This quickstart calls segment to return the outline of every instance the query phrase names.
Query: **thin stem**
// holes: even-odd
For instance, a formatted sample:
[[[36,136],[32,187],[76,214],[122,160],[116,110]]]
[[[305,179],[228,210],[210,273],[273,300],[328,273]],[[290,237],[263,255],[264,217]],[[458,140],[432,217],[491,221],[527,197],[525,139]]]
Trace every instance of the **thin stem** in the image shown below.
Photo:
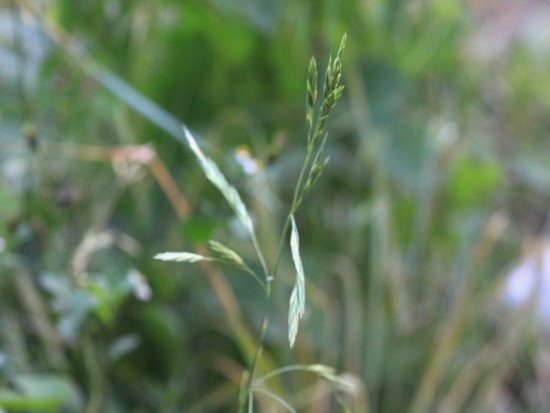
[[[300,173],[294,192],[292,205],[287,219],[287,223],[286,227],[288,228],[288,224],[290,220],[290,216],[294,214],[298,207],[301,202],[301,196],[300,191],[301,193],[305,173],[309,167],[309,166],[313,152],[313,148],[308,146],[308,149],[305,160]]]
[[[237,266],[233,263],[229,261],[215,258],[215,259],[210,260],[212,261],[230,265],[235,266],[235,267],[240,269],[250,275],[259,283],[263,290],[267,293],[268,285],[268,281],[265,281],[260,278],[252,269],[245,264],[244,266]]]
[[[247,379],[245,387],[248,395],[250,398],[252,391],[252,382],[254,374],[261,351],[265,337],[267,329],[268,323],[268,315],[264,316],[260,333],[251,365],[249,370]],[[244,404],[241,408],[239,413],[245,413],[245,407]],[[268,295],[270,291],[268,288]]]
[[[290,224],[290,215],[289,213],[285,222],[280,238],[275,262],[273,270],[273,275],[275,276],[277,272],[279,263],[281,258],[287,231]]]
[[[296,371],[304,371],[309,372],[320,373],[319,365],[307,365],[299,364],[297,365],[293,365],[287,366],[274,370],[255,381],[255,385],[261,384],[273,377],[277,376],[277,375],[289,372]]]
[[[291,217],[295,212],[300,204],[299,199],[300,199],[299,195],[302,185],[306,171],[310,162],[313,151],[308,144],[308,149],[306,157],[301,169],[300,173],[295,189],[292,203],[289,214],[287,216],[280,238],[275,262],[273,270],[273,276],[276,275],[279,263],[282,256],[282,253],[286,236],[290,223]]]
[[[253,230],[251,233],[252,242],[257,255],[259,259],[266,279],[269,277],[269,273],[267,265],[259,244],[255,233]]]
[[[85,411],[87,413],[91,413],[100,411],[103,397],[103,389],[102,391],[103,384],[102,371],[97,359],[92,341],[88,336],[83,339],[83,352],[84,362],[89,378],[89,391],[90,395]]]
[[[247,266],[243,267],[240,267],[241,269],[252,276],[261,286],[264,291],[267,291],[267,282],[265,282],[251,269]]]
[[[280,403],[283,406],[290,412],[293,413],[297,413],[297,411],[287,402],[279,396],[267,390],[261,389],[254,389],[254,392],[260,393],[265,395]]]

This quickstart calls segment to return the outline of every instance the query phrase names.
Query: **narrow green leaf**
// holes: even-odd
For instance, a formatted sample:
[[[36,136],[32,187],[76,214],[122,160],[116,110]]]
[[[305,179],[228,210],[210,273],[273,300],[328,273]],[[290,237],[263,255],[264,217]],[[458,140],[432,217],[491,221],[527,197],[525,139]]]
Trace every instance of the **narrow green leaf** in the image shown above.
[[[294,345],[298,330],[298,326],[300,317],[300,313],[298,304],[297,291],[297,286],[295,286],[292,291],[290,299],[288,320],[289,340],[290,347],[291,349]]]
[[[292,348],[294,344],[298,330],[299,319],[302,317],[305,311],[305,276],[299,250],[299,236],[294,217],[290,215],[292,228],[290,243],[292,255],[296,271],[296,278],[295,285],[291,294],[289,306],[288,329],[289,327],[289,339],[290,347]]]
[[[160,260],[167,261],[188,262],[193,263],[201,261],[212,261],[212,259],[208,257],[197,254],[186,252],[166,252],[160,253],[155,255],[154,258]]]
[[[295,220],[293,216],[291,216],[291,220],[292,228],[290,244],[291,248],[291,251],[297,274],[296,281],[297,293],[300,316],[303,316],[305,309],[305,275],[300,255],[299,246],[299,235]]]
[[[194,153],[207,178],[218,188],[229,204],[242,224],[246,227],[252,238],[255,238],[253,222],[244,203],[236,189],[231,185],[230,185],[225,177],[214,161],[204,155],[192,135],[187,128],[183,125],[183,131],[191,149]]]
[[[262,265],[265,274],[268,273],[267,265],[256,236],[253,221],[245,205],[236,189],[230,185],[225,177],[216,164],[209,158],[204,155],[192,135],[184,125],[183,130],[190,147],[194,153],[207,177],[220,191],[230,205],[237,217],[246,228],[250,236],[258,257]]]

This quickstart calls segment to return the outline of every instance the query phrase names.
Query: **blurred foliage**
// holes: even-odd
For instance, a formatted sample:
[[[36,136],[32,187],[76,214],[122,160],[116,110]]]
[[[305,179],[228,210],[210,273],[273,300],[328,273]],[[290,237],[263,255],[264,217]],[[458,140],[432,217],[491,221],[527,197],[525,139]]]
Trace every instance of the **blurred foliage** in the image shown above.
[[[292,363],[333,365],[348,385],[344,396],[355,412],[548,412],[549,347],[527,311],[512,311],[504,305],[500,291],[508,270],[521,256],[523,246],[544,236],[550,198],[549,152],[550,64],[549,10],[545,2],[355,0],[331,1],[17,0],[0,4],[0,411],[129,412],[234,412],[242,374],[249,364],[264,308],[257,284],[227,267],[197,268],[153,261],[157,251],[194,250],[213,236],[248,259],[254,254],[220,195],[206,181],[174,127],[180,120],[200,134],[206,150],[245,196],[257,222],[267,261],[274,262],[277,241],[306,149],[305,100],[308,60],[315,54],[322,68],[344,32],[349,36],[343,68],[346,91],[329,125],[328,151],[332,162],[298,215],[309,303],[294,350],[288,350],[286,324],[288,300],[294,276],[290,256],[286,256],[273,292],[272,317],[259,373]],[[338,411],[329,385],[308,373],[294,373],[270,383],[271,389],[304,413]],[[260,169],[248,175],[235,155],[241,147]],[[286,411],[270,399],[258,397],[258,412]]]

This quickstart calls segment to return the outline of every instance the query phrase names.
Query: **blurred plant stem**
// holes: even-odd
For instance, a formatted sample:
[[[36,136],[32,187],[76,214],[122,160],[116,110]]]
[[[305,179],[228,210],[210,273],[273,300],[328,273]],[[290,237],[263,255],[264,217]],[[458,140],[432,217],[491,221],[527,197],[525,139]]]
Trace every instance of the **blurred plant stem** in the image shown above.
[[[90,337],[86,336],[82,337],[83,354],[85,367],[88,375],[88,387],[89,395],[86,407],[84,413],[94,413],[104,411],[104,407],[102,408],[104,388],[104,383],[103,362],[102,358],[98,353],[94,346],[93,341]]]
[[[16,287],[16,289],[26,310],[26,313],[30,315],[30,320],[39,339],[52,366],[60,371],[66,371],[68,364],[64,354],[63,344],[59,335],[56,329],[50,322],[50,317],[47,308],[28,271],[23,268],[23,264],[19,263],[17,268],[12,271],[12,279]]]
[[[451,312],[448,316],[442,330],[435,341],[432,355],[410,407],[410,413],[421,413],[426,411],[433,402],[433,398],[439,388],[438,384],[446,369],[453,351],[457,348],[461,332],[471,308],[468,304],[476,295],[473,289],[476,279],[477,272],[487,260],[489,254],[502,233],[508,224],[507,220],[501,212],[496,212],[488,221],[482,231],[477,244],[473,247],[472,258],[468,261],[469,265],[462,272],[460,279],[462,280],[454,296]]]

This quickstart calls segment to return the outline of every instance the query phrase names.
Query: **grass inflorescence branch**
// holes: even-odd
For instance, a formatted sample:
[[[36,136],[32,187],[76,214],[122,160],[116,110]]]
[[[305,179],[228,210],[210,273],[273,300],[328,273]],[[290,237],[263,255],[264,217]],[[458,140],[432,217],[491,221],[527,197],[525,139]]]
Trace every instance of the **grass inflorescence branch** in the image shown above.
[[[295,188],[292,203],[281,234],[275,262],[272,274],[276,275],[283,248],[292,217],[309,191],[321,175],[329,161],[329,157],[324,153],[328,136],[325,130],[326,121],[340,98],[344,89],[342,82],[342,59],[347,39],[344,33],[334,62],[330,57],[326,71],[323,92],[323,101],[317,110],[318,84],[317,62],[313,56],[310,60],[307,79],[306,102],[307,146],[307,152]]]

